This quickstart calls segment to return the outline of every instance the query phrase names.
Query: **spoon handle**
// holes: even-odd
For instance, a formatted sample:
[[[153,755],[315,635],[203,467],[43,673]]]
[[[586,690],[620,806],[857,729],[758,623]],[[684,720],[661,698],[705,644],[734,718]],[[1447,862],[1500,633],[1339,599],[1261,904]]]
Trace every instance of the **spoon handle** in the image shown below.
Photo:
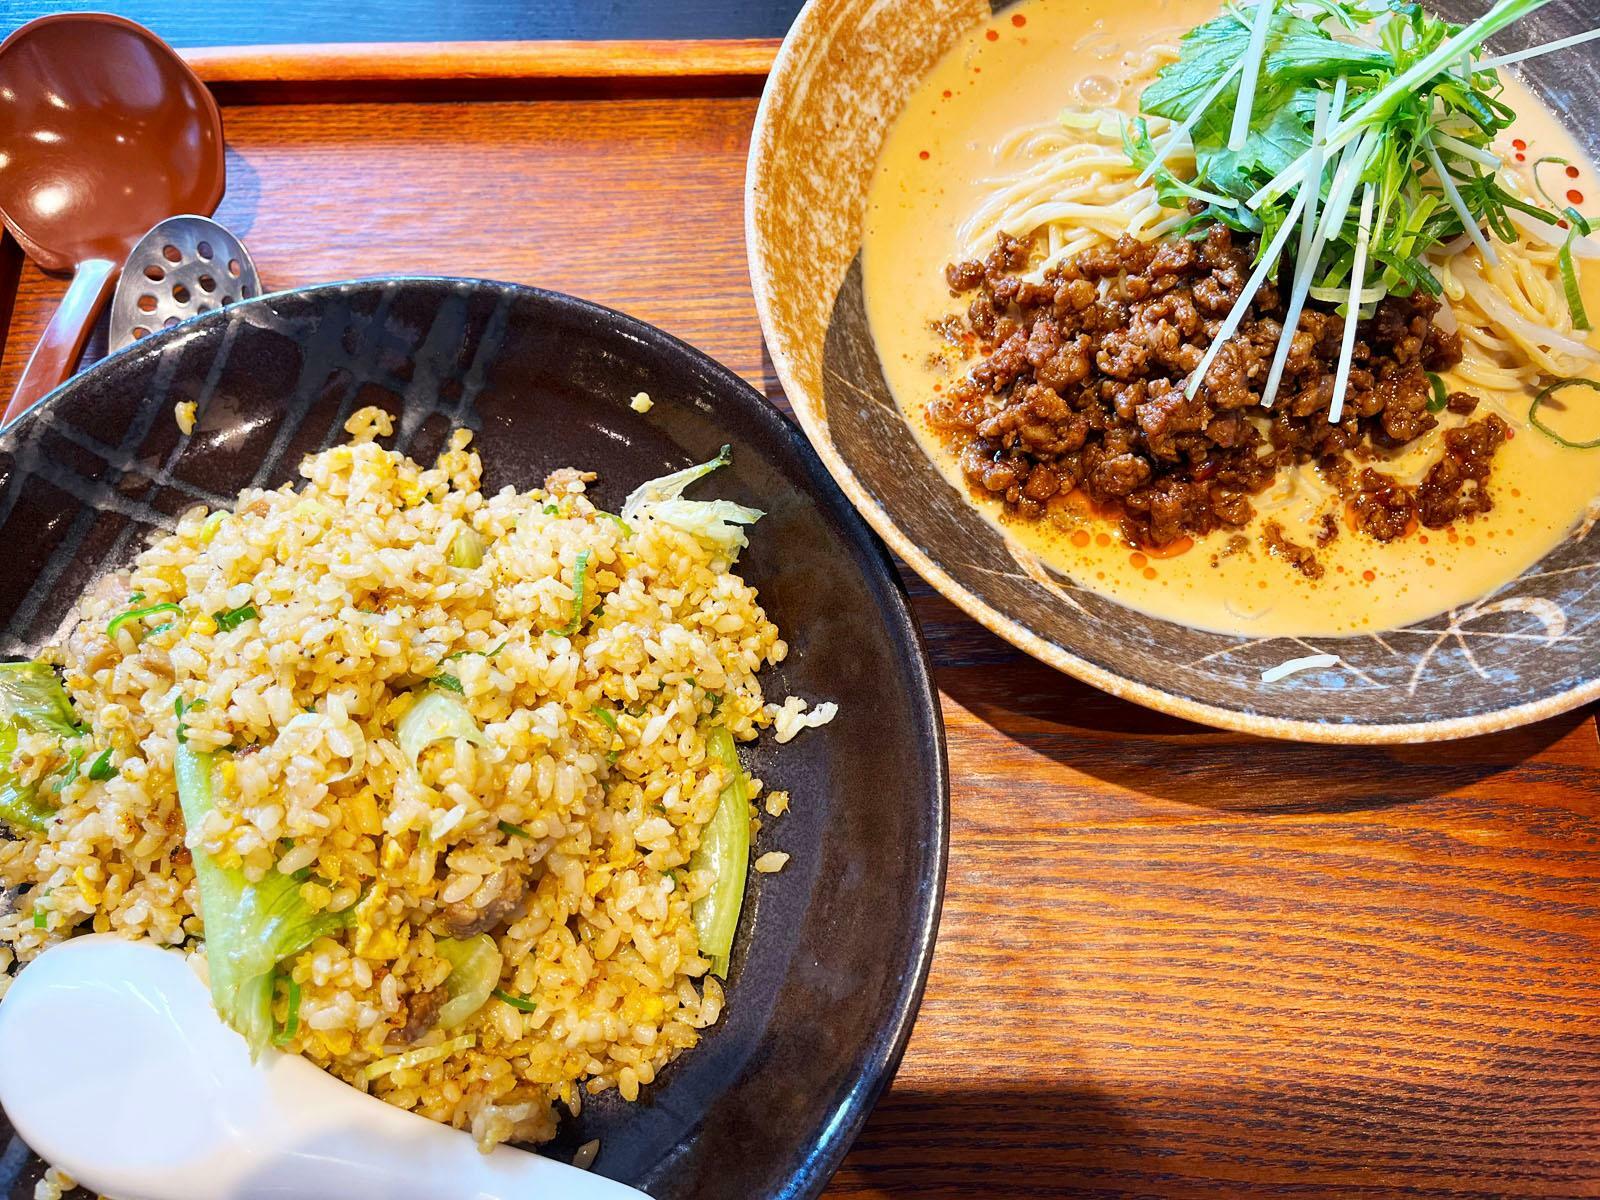
[[[3,358],[21,275],[24,258],[20,245],[7,229],[0,227],[0,358]]]
[[[111,294],[118,272],[117,263],[103,259],[91,259],[80,263],[67,291],[28,362],[0,424],[10,423],[72,374],[97,316]]]

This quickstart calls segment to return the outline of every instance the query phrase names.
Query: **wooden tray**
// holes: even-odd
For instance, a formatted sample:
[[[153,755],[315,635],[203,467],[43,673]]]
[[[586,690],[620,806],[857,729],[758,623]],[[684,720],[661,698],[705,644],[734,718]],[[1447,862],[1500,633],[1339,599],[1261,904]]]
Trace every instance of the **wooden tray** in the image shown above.
[[[953,780],[953,839],[942,935],[920,1020],[900,1074],[828,1194],[835,1197],[1188,1196],[1600,1196],[1600,744],[1587,711],[1486,740],[1385,750],[1274,745],[1185,725],[1108,698],[1032,662],[909,577],[943,692]],[[218,216],[246,240],[270,287],[393,272],[440,272],[520,281],[571,292],[626,310],[700,345],[783,404],[764,354],[743,258],[741,195],[746,146],[770,43],[600,44],[190,51],[226,104],[229,190]],[[25,267],[0,386],[6,392],[65,285]]]

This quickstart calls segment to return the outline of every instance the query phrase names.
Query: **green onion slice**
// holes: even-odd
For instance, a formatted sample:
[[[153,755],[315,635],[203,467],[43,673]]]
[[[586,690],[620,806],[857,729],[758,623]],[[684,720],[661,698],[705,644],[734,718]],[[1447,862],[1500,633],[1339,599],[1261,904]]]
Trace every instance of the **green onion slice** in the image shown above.
[[[182,615],[183,610],[177,603],[166,602],[127,611],[113,618],[107,625],[106,632],[108,637],[114,637],[118,629],[126,623],[160,613],[169,612]],[[164,629],[171,627],[171,622],[156,629],[148,630],[141,636],[140,640]]]
[[[231,610],[219,610],[212,614],[220,632],[228,632],[249,620],[256,619],[259,615],[256,609],[251,605],[247,604]]]
[[[98,782],[105,782],[116,776],[118,772],[111,762],[113,750],[107,747],[92,763],[87,773],[90,780]]]
[[[299,1029],[299,1013],[301,998],[301,988],[292,976],[286,973],[281,976],[286,985],[287,993],[287,1009],[283,1026],[273,1032],[271,1040],[274,1047],[283,1048],[295,1037]]]
[[[535,1013],[538,1009],[537,1002],[510,994],[501,989],[496,988],[491,994],[497,999],[524,1013]]]
[[[1443,380],[1439,375],[1428,371],[1427,376],[1433,389],[1433,396],[1426,406],[1429,413],[1437,413],[1442,411],[1448,406],[1448,393]]]
[[[577,632],[584,614],[584,605],[587,589],[587,577],[591,551],[585,548],[577,554],[575,566],[571,617],[567,623],[557,628],[547,629],[546,633],[558,636],[569,637]]]
[[[1530,406],[1528,417],[1530,424],[1563,446],[1574,449],[1585,449],[1600,448],[1600,438],[1580,442],[1572,441],[1544,423],[1538,415],[1541,405],[1548,401],[1555,393],[1568,387],[1581,386],[1600,392],[1600,383],[1584,377],[1572,377],[1557,380],[1547,386],[1536,395]]]

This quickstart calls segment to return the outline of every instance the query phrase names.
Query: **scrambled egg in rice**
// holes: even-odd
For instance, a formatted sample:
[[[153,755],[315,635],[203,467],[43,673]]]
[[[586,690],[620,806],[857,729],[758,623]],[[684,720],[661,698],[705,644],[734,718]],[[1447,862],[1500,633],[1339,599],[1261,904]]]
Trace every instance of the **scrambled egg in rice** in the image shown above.
[[[629,1101],[718,1017],[760,783],[741,771],[732,745],[778,720],[786,737],[833,711],[765,703],[757,673],[788,650],[733,564],[756,512],[725,501],[687,501],[682,489],[726,458],[643,486],[619,515],[596,509],[577,470],[557,470],[540,490],[484,495],[467,431],[427,470],[374,440],[392,432],[388,416],[373,408],[350,419],[353,440],[304,461],[305,487],[244,492],[233,512],[194,512],[84,599],[74,625],[36,663],[7,665],[0,686],[8,721],[0,725],[0,815],[14,836],[0,843],[0,967],[29,959],[57,940],[91,930],[205,948],[217,1008],[258,1050],[275,1043],[396,1105],[471,1131],[482,1145],[552,1136],[556,1102],[577,1113],[583,1095],[614,1087]]]

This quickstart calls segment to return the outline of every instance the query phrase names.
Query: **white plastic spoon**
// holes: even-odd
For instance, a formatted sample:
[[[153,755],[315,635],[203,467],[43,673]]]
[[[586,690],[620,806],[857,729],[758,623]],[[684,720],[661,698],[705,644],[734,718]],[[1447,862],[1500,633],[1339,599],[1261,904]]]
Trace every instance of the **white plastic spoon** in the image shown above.
[[[349,1200],[649,1200],[636,1189],[540,1156],[504,1147],[482,1155],[469,1136],[362,1094],[298,1057],[273,1053],[252,1065],[243,1040],[216,1017],[207,989],[178,954],[150,944],[93,934],[51,948],[23,970],[0,1002],[0,1102],[19,1134],[39,1155],[94,1190],[126,1200]]]

